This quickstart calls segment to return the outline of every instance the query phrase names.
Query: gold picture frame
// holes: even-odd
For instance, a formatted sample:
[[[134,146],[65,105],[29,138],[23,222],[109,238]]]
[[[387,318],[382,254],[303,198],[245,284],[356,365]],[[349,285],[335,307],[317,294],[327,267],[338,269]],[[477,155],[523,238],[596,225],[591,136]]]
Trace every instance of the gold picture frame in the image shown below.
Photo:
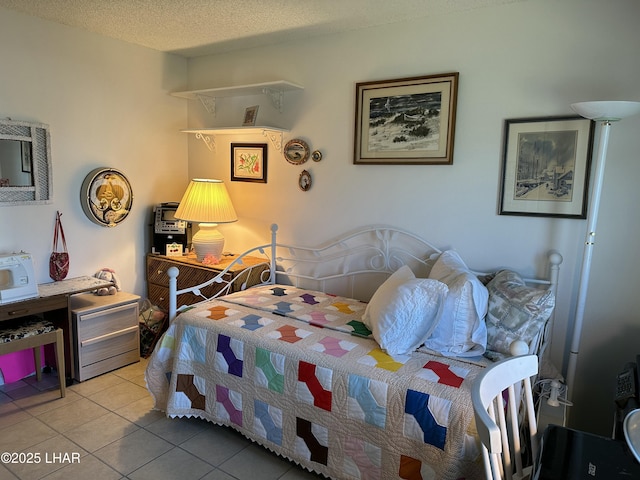
[[[453,153],[459,72],[398,79],[356,83],[354,164],[453,164]]]

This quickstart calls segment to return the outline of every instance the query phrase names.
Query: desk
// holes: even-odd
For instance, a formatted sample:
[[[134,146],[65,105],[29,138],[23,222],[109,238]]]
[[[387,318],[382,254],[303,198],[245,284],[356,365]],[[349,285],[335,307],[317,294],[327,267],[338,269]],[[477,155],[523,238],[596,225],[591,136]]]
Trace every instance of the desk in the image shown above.
[[[10,320],[31,315],[42,314],[47,320],[51,321],[57,326],[63,329],[65,341],[65,361],[67,385],[72,384],[75,373],[74,343],[70,302],[70,297],[75,294],[95,290],[102,287],[109,287],[111,283],[94,277],[84,276],[38,285],[39,297],[17,301],[0,305],[0,321]]]

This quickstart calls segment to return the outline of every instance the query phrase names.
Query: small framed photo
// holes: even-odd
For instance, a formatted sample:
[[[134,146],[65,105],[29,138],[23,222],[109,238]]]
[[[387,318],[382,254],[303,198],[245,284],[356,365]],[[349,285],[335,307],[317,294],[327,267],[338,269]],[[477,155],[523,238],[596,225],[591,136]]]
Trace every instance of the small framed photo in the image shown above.
[[[586,219],[589,176],[592,153],[595,122],[581,117],[567,116],[562,117],[528,118],[505,120],[504,144],[500,206],[500,215],[519,215]]]
[[[255,126],[256,122],[259,105],[257,105],[246,108],[244,116],[243,124],[241,125],[246,126]]]
[[[267,144],[239,143],[231,143],[231,181],[238,181],[267,183],[267,156],[268,148]]]
[[[354,164],[452,164],[454,141],[458,80],[459,73],[451,73],[382,81],[356,83],[356,107],[354,151]]]
[[[19,143],[21,143],[21,166],[22,172],[28,173],[32,173],[32,158],[31,143],[23,141]]]

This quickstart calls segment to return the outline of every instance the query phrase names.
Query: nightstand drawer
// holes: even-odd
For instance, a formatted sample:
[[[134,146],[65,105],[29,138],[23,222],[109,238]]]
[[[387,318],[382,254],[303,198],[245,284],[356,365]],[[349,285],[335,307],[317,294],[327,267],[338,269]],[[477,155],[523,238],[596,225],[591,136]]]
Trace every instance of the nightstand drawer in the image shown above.
[[[86,340],[102,336],[134,326],[137,327],[137,318],[138,304],[131,304],[112,308],[93,313],[80,315],[77,316],[78,340],[82,346]]]
[[[79,363],[81,368],[91,364],[138,348],[139,330],[138,325],[133,326],[118,330],[96,337],[85,340],[80,342],[79,355],[80,359]]]
[[[78,374],[78,380],[83,381],[104,373],[106,373],[122,367],[139,361],[139,349],[137,348],[125,353],[108,358],[86,366],[79,369]]]

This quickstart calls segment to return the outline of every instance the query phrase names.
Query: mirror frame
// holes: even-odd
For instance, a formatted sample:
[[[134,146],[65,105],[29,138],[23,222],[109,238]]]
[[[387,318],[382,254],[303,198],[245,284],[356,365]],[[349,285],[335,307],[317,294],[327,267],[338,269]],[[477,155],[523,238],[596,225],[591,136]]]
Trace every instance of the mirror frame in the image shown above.
[[[32,165],[33,186],[0,187],[0,206],[47,204],[52,203],[52,168],[50,148],[50,133],[48,125],[40,123],[17,121],[6,119],[0,119],[0,140],[9,140],[26,141],[32,144]]]

